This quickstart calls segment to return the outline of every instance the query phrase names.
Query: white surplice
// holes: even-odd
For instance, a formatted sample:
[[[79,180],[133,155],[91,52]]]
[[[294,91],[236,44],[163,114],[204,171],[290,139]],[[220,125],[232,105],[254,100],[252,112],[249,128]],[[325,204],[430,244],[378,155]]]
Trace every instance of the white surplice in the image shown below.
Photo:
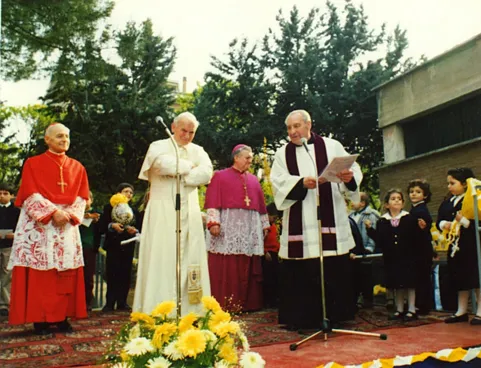
[[[154,141],[150,146],[138,178],[150,181],[150,196],[145,212],[141,235],[138,269],[133,310],[148,313],[160,302],[170,300],[177,301],[176,270],[176,213],[175,209],[176,181],[174,177],[176,170],[175,150],[171,139]],[[210,297],[210,285],[203,226],[198,198],[197,186],[209,183],[213,173],[212,163],[203,148],[192,143],[179,148],[180,154],[179,171],[181,175],[181,281],[182,316],[191,312],[202,313],[202,303],[190,304],[187,287],[188,283],[187,270],[191,267],[197,268],[200,272],[202,295]]]
[[[301,178],[308,176],[315,177],[316,173],[314,165],[303,145],[296,147],[296,157],[300,175],[296,176],[289,173],[286,162],[286,145],[277,150],[270,175],[276,207],[283,212],[283,229],[280,239],[281,246],[279,256],[288,260],[288,241],[289,217],[290,207],[297,201],[288,199],[287,196]],[[327,183],[322,185],[331,185],[332,192],[337,246],[337,251],[323,251],[323,256],[331,256],[347,254],[355,245],[351,232],[346,205],[343,195],[347,195],[354,201],[359,201],[359,188],[362,178],[362,173],[358,164],[354,163],[352,169],[357,186],[356,191],[349,191],[344,183]],[[319,257],[319,235],[316,208],[316,189],[308,190],[303,203],[303,222],[304,259]],[[326,147],[328,164],[335,158],[348,155],[343,146],[336,140],[323,137]],[[308,144],[309,151],[312,158],[315,162],[314,144]]]
[[[53,222],[44,223],[40,221],[58,209],[68,212],[78,219],[83,219],[86,203],[85,199],[78,197],[72,205],[57,204],[53,203],[38,193],[34,193],[25,200],[22,206],[14,238],[8,269],[12,269],[16,266],[26,267],[42,271],[54,269],[61,271],[80,268],[84,265],[79,226],[68,223],[61,227],[54,226]]]

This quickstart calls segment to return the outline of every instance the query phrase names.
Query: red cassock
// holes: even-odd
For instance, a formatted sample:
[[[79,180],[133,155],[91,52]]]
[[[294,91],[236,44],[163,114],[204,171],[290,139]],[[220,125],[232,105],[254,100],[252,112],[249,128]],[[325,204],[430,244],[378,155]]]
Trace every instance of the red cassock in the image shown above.
[[[9,319],[9,324],[21,324],[33,322],[59,322],[64,320],[68,317],[79,318],[87,318],[82,261],[78,259],[73,268],[51,268],[45,269],[45,261],[27,258],[20,261],[14,261],[13,265]],[[69,211],[79,197],[87,200],[89,196],[89,189],[87,176],[85,168],[77,161],[63,154],[58,155],[48,151],[43,154],[28,159],[25,163],[22,174],[22,180],[15,204],[22,207],[22,212],[16,232],[12,253],[16,257],[30,247],[41,246],[33,241],[27,242],[22,240],[22,231],[19,227],[21,223],[37,222],[48,226],[56,209],[51,210],[52,204],[57,205],[72,215],[71,225],[78,226],[82,218],[79,214],[78,205],[76,211]],[[25,208],[29,200],[33,194],[40,194],[46,201],[47,214],[38,219],[33,219]],[[34,231],[45,231],[45,227],[34,225]],[[58,252],[54,257],[61,258],[63,252]],[[57,244],[52,248],[58,250]]]

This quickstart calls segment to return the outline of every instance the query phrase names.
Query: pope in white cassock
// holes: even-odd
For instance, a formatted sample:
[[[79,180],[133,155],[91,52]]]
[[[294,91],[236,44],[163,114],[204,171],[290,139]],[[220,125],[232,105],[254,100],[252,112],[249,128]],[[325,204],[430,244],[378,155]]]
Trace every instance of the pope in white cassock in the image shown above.
[[[152,142],[149,148],[138,178],[150,181],[150,196],[145,212],[141,235],[139,260],[133,310],[150,313],[159,302],[170,300],[177,301],[176,272],[176,215],[175,208],[176,186],[176,161],[175,150],[171,138]],[[174,138],[179,148],[180,159],[179,168],[181,179],[181,263],[182,316],[191,312],[201,313],[202,309],[201,296],[210,296],[210,285],[203,226],[198,198],[198,186],[209,183],[213,173],[212,163],[204,149],[192,142],[199,123],[193,114],[185,112],[177,116],[171,126]]]
[[[349,250],[355,246],[350,228],[344,194],[354,199],[359,196],[359,186],[363,177],[359,166],[356,162],[351,168],[337,173],[340,183],[327,182],[323,179],[317,179],[313,160],[319,174],[336,157],[349,155],[337,140],[319,136],[311,131],[312,125],[310,116],[305,110],[295,110],[289,114],[285,121],[290,142],[276,152],[270,178],[272,183],[276,207],[283,212],[283,228],[280,241],[281,245],[279,255],[282,260],[280,264],[281,290],[279,312],[279,324],[285,324],[287,329],[312,328],[320,328],[323,320],[321,297],[319,232],[317,218],[321,218],[327,317],[332,323],[354,318],[354,307],[351,284]],[[320,204],[318,209],[316,198],[316,180],[319,180]],[[309,155],[302,143],[302,138],[306,139]]]

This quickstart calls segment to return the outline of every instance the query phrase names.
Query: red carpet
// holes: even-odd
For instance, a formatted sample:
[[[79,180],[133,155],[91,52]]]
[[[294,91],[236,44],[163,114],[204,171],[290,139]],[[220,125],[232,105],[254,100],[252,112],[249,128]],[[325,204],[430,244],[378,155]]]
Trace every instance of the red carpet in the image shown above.
[[[4,318],[0,323],[0,367],[63,367],[95,364],[99,362],[110,346],[112,340],[122,325],[128,321],[129,315],[123,312],[106,314],[94,312],[89,319],[71,322],[75,331],[69,334],[57,333],[42,337],[32,334],[32,325],[20,326],[9,326]],[[304,355],[307,350],[302,345],[297,353],[289,353],[289,343],[297,341],[305,337],[295,332],[286,331],[277,325],[277,312],[272,309],[258,312],[245,314],[238,317],[246,327],[246,332],[250,344],[255,350],[266,354],[268,367],[289,367],[289,365],[272,365],[269,359],[277,359],[281,356],[287,354],[286,364],[291,359],[295,360],[289,364],[299,363],[297,355]],[[344,324],[342,328],[363,331],[383,330],[400,326],[399,322],[388,322],[385,308],[377,307],[372,310],[361,311],[355,321]],[[439,317],[433,315],[405,325],[411,327],[439,322]],[[320,340],[309,342],[305,346],[323,344]],[[329,340],[327,344],[331,344],[338,340],[338,334],[335,339]],[[368,338],[363,343],[370,340],[380,344],[379,340]],[[308,353],[315,361],[317,354]],[[400,330],[412,331],[412,329],[401,328]],[[352,347],[358,349],[358,342]]]
[[[256,352],[260,353],[266,362],[266,367],[285,368],[313,368],[333,361],[343,365],[353,364],[360,364],[380,358],[391,358],[397,356],[407,356],[419,354],[425,352],[435,352],[449,348],[479,346],[481,342],[481,326],[471,326],[467,323],[452,324],[438,323],[410,328],[393,328],[383,331],[388,335],[388,339],[384,341],[380,339],[343,334],[337,334],[325,341],[319,337],[300,345],[296,351],[290,351],[288,343],[256,348]]]

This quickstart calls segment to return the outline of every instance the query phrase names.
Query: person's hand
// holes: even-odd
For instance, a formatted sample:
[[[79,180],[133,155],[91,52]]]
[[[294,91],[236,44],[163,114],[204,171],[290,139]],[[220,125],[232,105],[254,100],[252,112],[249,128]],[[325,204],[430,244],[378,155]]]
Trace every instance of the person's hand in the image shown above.
[[[354,253],[350,253],[349,256],[351,260],[355,260],[356,259],[356,255]]]
[[[220,225],[214,225],[212,226],[211,226],[209,230],[212,236],[219,236],[220,232]]]
[[[269,251],[265,252],[265,260],[270,262],[271,260],[272,262],[272,257],[270,253],[268,252]]]
[[[453,222],[446,221],[444,224],[443,228],[447,230],[450,230],[452,223]]]
[[[92,219],[92,222],[95,223],[99,221],[100,215],[99,213],[85,213],[84,218],[88,219]]]
[[[304,177],[303,182],[303,186],[308,189],[312,189],[316,188],[316,179],[313,177]]]
[[[115,230],[116,232],[121,233],[124,231],[124,228],[122,224],[118,223],[113,223],[111,227],[111,228]]]
[[[462,220],[463,216],[460,211],[458,211],[455,218],[456,220],[456,221],[460,222]]]
[[[5,239],[11,240],[14,239],[14,233],[12,232],[13,233],[9,233],[5,235]]]
[[[343,181],[341,182],[347,183],[351,181],[354,175],[352,170],[348,169],[345,169],[335,175]]]
[[[367,229],[370,229],[372,226],[372,224],[370,220],[365,220],[364,223]]]
[[[53,225],[57,227],[61,227],[63,226],[71,220],[71,216],[66,212],[62,210],[57,210],[53,215],[52,217]]]
[[[318,180],[319,185],[321,185],[327,182],[327,179],[323,177],[319,177]]]
[[[425,229],[427,225],[425,221],[424,220],[420,218],[419,220],[418,218],[418,224],[421,230],[422,228],[423,230]]]
[[[265,239],[266,238],[269,232],[269,229],[263,229],[263,234]]]
[[[126,231],[129,233],[127,234],[134,235],[137,233],[137,229],[135,227],[131,226],[127,226],[126,229]]]

